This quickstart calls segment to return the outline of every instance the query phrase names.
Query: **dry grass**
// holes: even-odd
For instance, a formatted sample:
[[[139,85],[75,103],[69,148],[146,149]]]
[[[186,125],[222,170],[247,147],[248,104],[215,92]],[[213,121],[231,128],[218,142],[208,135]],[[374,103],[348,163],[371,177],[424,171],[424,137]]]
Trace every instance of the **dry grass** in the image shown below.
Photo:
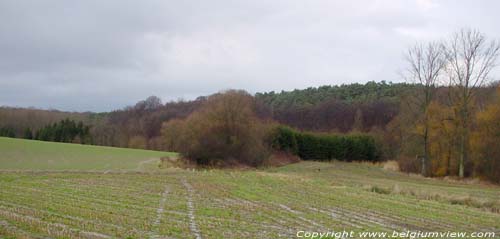
[[[161,169],[171,168],[188,169],[193,169],[197,167],[195,163],[191,161],[184,158],[180,157],[177,155],[173,156],[169,156],[160,158],[160,162],[158,166]]]
[[[500,213],[500,200],[490,199],[484,199],[476,197],[469,195],[449,195],[449,194],[423,190],[419,189],[406,188],[402,187],[398,184],[396,184],[392,187],[383,187],[375,185],[366,185],[362,187],[367,191],[374,192],[380,194],[395,194],[415,197],[419,199],[436,201],[448,203],[454,205],[462,205],[477,208],[496,213]]]
[[[273,152],[269,158],[263,163],[263,166],[268,167],[279,167],[294,163],[296,163],[300,162],[300,158],[297,156],[290,153],[282,152]]]
[[[382,167],[383,167],[384,170],[396,171],[400,171],[399,165],[397,161],[391,160],[389,161],[384,162]]]

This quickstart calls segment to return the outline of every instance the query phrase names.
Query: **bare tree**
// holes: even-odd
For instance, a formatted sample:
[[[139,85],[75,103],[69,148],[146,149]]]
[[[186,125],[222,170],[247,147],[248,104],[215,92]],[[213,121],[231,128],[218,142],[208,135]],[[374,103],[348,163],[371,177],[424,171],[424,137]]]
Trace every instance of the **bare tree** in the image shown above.
[[[468,156],[469,129],[470,123],[470,110],[476,89],[485,85],[488,81],[489,74],[494,67],[499,53],[500,45],[498,41],[487,41],[486,37],[477,30],[469,29],[464,29],[452,35],[451,39],[444,45],[447,62],[446,70],[450,81],[450,88],[453,89],[452,99],[457,108],[457,118],[459,121],[460,146],[459,171],[459,177],[464,177],[464,171]]]
[[[411,101],[412,101],[414,107],[422,117],[423,133],[422,135],[424,144],[424,154],[422,158],[421,172],[425,177],[429,159],[429,117],[428,108],[433,99],[440,74],[446,65],[446,59],[442,49],[442,44],[435,42],[431,42],[427,44],[417,44],[409,49],[406,55],[406,59],[409,65],[405,77],[408,82],[419,84],[420,89]]]

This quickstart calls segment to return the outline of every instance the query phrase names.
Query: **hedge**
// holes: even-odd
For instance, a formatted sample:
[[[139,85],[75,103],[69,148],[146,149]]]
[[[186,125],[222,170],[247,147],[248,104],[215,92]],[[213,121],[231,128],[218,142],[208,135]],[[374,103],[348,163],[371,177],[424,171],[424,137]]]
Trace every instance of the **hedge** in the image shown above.
[[[321,134],[306,132],[300,132],[284,126],[278,126],[274,131],[272,135],[272,147],[275,149],[292,153],[299,156],[304,160],[327,160],[356,161],[380,161],[380,150],[372,136],[363,134],[349,135],[325,134]]]

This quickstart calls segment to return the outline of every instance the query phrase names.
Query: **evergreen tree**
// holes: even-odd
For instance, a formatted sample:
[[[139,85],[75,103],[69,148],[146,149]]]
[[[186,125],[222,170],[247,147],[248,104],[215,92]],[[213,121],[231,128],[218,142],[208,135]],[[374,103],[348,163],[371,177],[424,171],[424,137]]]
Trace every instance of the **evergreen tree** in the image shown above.
[[[0,137],[6,137],[15,138],[16,136],[13,128],[9,127],[4,127],[0,128]]]
[[[82,121],[77,123],[74,121],[69,119],[65,119],[53,124],[50,124],[38,130],[35,135],[35,139],[44,141],[65,142],[69,143],[72,142],[77,141],[81,143],[91,142],[90,131],[90,127],[84,125]]]
[[[33,134],[31,129],[30,128],[26,128],[24,134],[23,138],[26,139],[33,139]]]

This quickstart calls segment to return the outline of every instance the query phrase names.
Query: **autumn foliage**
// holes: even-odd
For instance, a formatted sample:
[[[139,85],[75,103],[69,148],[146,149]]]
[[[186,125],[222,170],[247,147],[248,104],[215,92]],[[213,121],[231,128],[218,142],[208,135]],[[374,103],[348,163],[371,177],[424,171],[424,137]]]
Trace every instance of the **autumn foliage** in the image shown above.
[[[185,157],[193,160],[200,164],[207,165],[224,166],[230,164],[239,163],[254,166],[261,164],[263,160],[267,158],[268,154],[267,148],[265,144],[266,131],[264,126],[256,116],[255,111],[253,97],[242,91],[228,91],[216,95],[210,96],[201,109],[193,113],[183,120],[175,120],[169,121],[163,125],[162,130],[168,149],[180,152]]]
[[[478,113],[476,117],[477,123],[477,129],[473,134],[471,140],[471,146],[474,157],[473,158],[475,176],[484,177],[500,184],[500,88],[498,88],[497,93],[496,100],[488,106],[487,106],[485,110]]]

